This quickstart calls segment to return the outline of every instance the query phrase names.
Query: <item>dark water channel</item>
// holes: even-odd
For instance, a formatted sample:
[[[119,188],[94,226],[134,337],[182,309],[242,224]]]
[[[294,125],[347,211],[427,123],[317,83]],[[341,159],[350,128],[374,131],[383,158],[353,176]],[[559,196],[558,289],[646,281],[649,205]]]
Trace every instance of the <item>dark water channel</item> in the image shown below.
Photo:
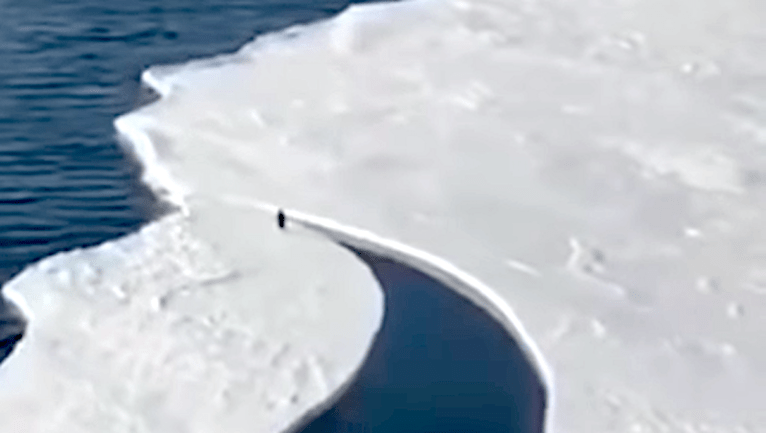
[[[482,309],[433,278],[404,264],[347,246],[370,267],[384,292],[385,308],[382,325],[361,368],[353,379],[328,406],[306,416],[290,429],[290,433],[360,432],[393,433],[542,433],[547,398],[545,387],[534,366],[507,330]]]

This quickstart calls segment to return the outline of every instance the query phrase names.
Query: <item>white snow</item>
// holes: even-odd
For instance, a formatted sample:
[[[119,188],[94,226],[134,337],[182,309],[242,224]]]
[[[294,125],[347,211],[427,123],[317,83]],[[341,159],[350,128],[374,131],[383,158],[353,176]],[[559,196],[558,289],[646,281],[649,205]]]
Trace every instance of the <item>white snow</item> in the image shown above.
[[[380,320],[381,298],[373,277],[352,255],[323,239],[279,233],[273,215],[252,204],[268,202],[354,226],[438,258],[480,281],[513,310],[555,378],[555,409],[549,432],[766,432],[766,413],[761,397],[766,386],[766,212],[766,98],[765,5],[755,0],[710,1],[672,0],[414,0],[401,3],[355,6],[331,20],[260,38],[231,57],[149,70],[144,78],[162,93],[162,100],[119,119],[115,123],[147,165],[147,181],[180,209],[132,236],[87,250],[57,255],[27,269],[5,288],[32,318],[26,338],[0,371],[0,431],[131,432],[277,431],[340,386],[359,364]]]

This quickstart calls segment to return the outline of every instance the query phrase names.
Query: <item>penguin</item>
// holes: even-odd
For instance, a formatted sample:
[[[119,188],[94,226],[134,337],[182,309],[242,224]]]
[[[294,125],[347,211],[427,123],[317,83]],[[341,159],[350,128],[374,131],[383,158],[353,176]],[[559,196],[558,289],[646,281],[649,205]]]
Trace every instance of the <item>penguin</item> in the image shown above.
[[[280,230],[285,228],[285,215],[282,209],[280,209],[278,210],[277,219]]]

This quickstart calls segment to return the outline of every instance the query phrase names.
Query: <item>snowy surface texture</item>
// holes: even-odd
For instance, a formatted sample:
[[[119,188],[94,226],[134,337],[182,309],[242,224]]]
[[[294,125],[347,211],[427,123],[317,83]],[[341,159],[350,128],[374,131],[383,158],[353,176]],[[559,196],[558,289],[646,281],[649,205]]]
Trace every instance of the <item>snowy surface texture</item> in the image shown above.
[[[756,0],[587,0],[416,0],[402,3],[353,7],[334,20],[258,39],[233,56],[147,71],[146,81],[163,93],[163,100],[117,120],[116,125],[147,165],[146,180],[181,209],[135,235],[94,249],[55,256],[26,270],[6,288],[32,318],[25,340],[0,371],[0,431],[125,432],[277,431],[336,389],[357,368],[380,320],[381,298],[371,274],[350,254],[326,241],[306,236],[279,236],[272,215],[252,203],[275,203],[353,225],[440,257],[482,281],[513,308],[555,374],[555,414],[547,430],[559,433],[627,432],[766,433],[763,391],[766,387],[766,137],[766,5]]]

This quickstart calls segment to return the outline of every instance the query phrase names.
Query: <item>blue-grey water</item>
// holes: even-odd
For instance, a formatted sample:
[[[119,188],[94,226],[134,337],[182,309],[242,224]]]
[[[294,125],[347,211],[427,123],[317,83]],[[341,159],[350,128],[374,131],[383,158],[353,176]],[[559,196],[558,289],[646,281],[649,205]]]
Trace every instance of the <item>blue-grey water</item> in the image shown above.
[[[140,181],[141,167],[117,144],[112,123],[115,117],[136,107],[147,99],[139,84],[139,73],[149,65],[178,62],[234,51],[257,34],[328,17],[347,7],[347,0],[142,0],[116,1],[92,0],[0,0],[0,286],[30,263],[62,250],[93,245],[130,233],[156,216],[162,207]],[[23,330],[23,320],[6,304],[0,303],[0,360],[4,360]]]
[[[365,262],[377,279],[384,294],[385,308],[382,324],[360,369],[353,378],[327,405],[306,415],[289,429],[290,433],[362,432],[367,433],[538,433],[544,432],[544,420],[548,397],[545,386],[534,365],[508,331],[486,312],[445,285],[426,274],[394,260],[346,246]]]

